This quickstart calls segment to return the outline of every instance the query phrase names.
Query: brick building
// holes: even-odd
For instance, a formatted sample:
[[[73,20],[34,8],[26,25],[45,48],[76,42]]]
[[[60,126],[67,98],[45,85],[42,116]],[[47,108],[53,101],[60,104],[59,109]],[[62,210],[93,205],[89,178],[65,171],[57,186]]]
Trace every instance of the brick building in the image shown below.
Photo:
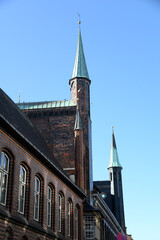
[[[20,103],[16,105],[1,89],[0,92],[0,148],[1,154],[0,177],[0,239],[69,239],[80,240],[84,239],[111,240],[115,240],[118,233],[125,235],[126,230],[125,226],[122,185],[121,166],[118,159],[117,151],[114,134],[112,133],[111,157],[109,167],[110,180],[93,182],[92,171],[92,147],[90,109],[90,87],[91,81],[89,76],[84,55],[80,26],[79,31],[76,55],[72,77],[69,81],[71,93],[71,100],[40,102]]]
[[[1,154],[0,177],[0,239],[64,239],[65,236],[69,239],[83,239],[82,227],[83,211],[83,206],[82,202],[85,196],[81,189],[68,178],[57,162],[40,134],[34,126],[4,92],[0,89],[0,146]]]

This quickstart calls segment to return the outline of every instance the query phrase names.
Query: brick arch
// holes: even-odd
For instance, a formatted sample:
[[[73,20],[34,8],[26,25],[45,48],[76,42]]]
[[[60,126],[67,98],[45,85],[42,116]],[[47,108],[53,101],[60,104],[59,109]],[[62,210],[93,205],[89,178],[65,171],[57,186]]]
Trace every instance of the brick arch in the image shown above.
[[[12,240],[13,238],[13,231],[11,227],[9,226],[8,226],[5,232],[4,236],[4,240]]]
[[[12,185],[13,179],[14,163],[14,155],[10,149],[5,147],[4,147],[1,149],[1,153],[0,154],[2,154],[2,152],[6,155],[9,160],[8,176],[7,187],[6,203],[6,206],[10,211],[12,207],[12,199],[13,189]]]

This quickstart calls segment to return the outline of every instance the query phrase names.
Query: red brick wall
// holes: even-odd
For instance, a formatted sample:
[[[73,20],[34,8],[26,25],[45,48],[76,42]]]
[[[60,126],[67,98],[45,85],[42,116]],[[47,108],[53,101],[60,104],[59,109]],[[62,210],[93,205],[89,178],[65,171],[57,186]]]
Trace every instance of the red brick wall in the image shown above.
[[[57,160],[62,167],[63,168],[75,168],[75,162],[74,141],[74,127],[76,111],[75,107],[69,107],[71,108],[64,107],[66,108],[54,109],[54,108],[46,110],[47,109],[33,110],[23,110],[30,119],[38,129]]]
[[[11,161],[11,165],[10,172],[13,172],[9,176],[9,180],[7,204],[7,209],[11,211],[9,211],[9,220],[3,220],[3,213],[0,217],[0,239],[3,239],[7,226],[11,226],[13,233],[13,239],[20,239],[25,233],[28,237],[28,239],[36,239],[36,237],[40,237],[40,239],[50,239],[49,234],[47,235],[46,233],[50,231],[47,226],[47,194],[48,184],[52,184],[54,187],[54,193],[55,203],[53,210],[54,214],[53,219],[53,225],[52,223],[53,230],[57,235],[58,231],[58,193],[61,191],[64,195],[65,203],[65,224],[64,237],[67,233],[67,225],[66,221],[67,217],[67,201],[69,197],[72,201],[73,205],[73,223],[74,221],[74,210],[77,203],[80,207],[81,219],[83,215],[82,201],[78,195],[55,175],[41,163],[35,157],[31,155],[21,146],[3,132],[0,129],[0,152],[4,149],[10,153]],[[25,217],[17,211],[18,207],[18,200],[19,178],[19,171],[21,162],[27,166],[28,180],[28,192],[26,198]],[[43,187],[44,190],[41,203],[41,223],[39,224],[44,230],[44,235],[38,230],[37,223],[34,219],[34,189],[35,175],[37,174],[42,177]],[[0,206],[0,211],[6,207]],[[19,221],[20,218],[23,221]],[[81,227],[81,233],[82,231],[82,225]],[[46,234],[47,238],[44,236]]]

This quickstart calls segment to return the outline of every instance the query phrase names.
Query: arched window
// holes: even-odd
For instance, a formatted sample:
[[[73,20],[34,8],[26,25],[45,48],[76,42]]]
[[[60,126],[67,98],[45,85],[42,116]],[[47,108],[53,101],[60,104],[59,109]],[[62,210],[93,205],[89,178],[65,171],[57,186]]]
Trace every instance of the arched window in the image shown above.
[[[73,236],[73,204],[71,199],[68,199],[67,204],[67,236],[69,236],[72,240]]]
[[[60,192],[58,195],[58,229],[60,233],[62,229],[61,230],[62,220],[62,195]]]
[[[0,204],[4,205],[5,207],[6,203],[7,193],[8,181],[9,165],[9,157],[3,152],[1,152],[0,165]]]
[[[51,223],[52,211],[52,194],[53,194],[52,190],[50,186],[48,186],[47,201],[47,224],[50,228],[51,227]]]
[[[34,196],[34,219],[40,223],[41,224],[43,224],[43,209],[44,211],[43,207],[44,193],[44,181],[41,175],[40,174],[36,174],[35,179]]]
[[[36,175],[35,179],[35,183],[34,198],[34,219],[37,221],[39,221],[39,212],[40,198],[40,192],[41,184],[39,179]]]
[[[71,234],[71,202],[70,198],[67,202],[67,236],[70,236]]]
[[[75,209],[75,239],[77,240],[81,239],[80,223],[80,209],[78,205],[77,205]]]
[[[26,168],[25,170],[24,166],[20,165],[19,181],[19,189],[18,204],[18,211],[22,214],[24,214],[25,201],[26,185]]]
[[[59,192],[58,197],[58,231],[62,233],[63,237],[65,234],[65,201],[64,194],[61,192]]]

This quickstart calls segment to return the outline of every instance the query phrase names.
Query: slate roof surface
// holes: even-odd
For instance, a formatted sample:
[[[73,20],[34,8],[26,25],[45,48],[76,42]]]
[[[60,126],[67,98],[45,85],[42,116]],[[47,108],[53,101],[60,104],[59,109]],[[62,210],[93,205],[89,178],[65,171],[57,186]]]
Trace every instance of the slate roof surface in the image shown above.
[[[2,89],[0,89],[0,117],[1,117],[12,127],[24,138],[40,152],[45,156],[56,166],[60,169],[62,169],[61,168],[55,159],[52,153],[46,144],[45,141],[37,129],[27,117],[11,99],[6,95]]]

